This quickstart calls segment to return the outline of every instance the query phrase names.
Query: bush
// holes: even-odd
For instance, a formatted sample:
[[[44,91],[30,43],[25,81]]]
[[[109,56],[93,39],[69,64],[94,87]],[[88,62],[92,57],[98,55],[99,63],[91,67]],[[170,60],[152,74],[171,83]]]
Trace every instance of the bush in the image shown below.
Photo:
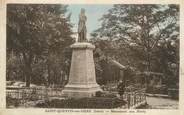
[[[146,91],[147,93],[158,94],[168,94],[167,87],[163,86],[159,86],[155,87],[154,87],[151,86],[147,87]]]
[[[125,104],[125,101],[122,100],[118,98],[113,98],[97,97],[93,97],[91,98],[87,98],[73,99],[75,98],[67,99],[56,99],[49,101],[44,102],[46,103],[39,103],[35,106],[37,107],[46,108],[96,108],[100,109],[115,108],[119,107]]]
[[[168,95],[173,99],[179,99],[179,90],[174,88],[169,88],[168,91]]]
[[[6,97],[6,107],[8,108],[13,106],[14,107],[18,107],[20,103],[19,100],[9,97]]]
[[[117,97],[116,94],[112,93],[106,93],[105,92],[104,97],[109,98],[116,98]]]
[[[96,98],[97,97],[101,97],[103,93],[104,92],[98,91],[95,93]]]

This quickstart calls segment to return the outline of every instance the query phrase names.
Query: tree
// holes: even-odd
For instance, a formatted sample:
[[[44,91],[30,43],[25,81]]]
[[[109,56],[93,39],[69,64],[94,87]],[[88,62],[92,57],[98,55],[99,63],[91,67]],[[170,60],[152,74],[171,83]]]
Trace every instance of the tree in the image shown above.
[[[93,42],[105,41],[109,41],[111,45],[107,45],[106,48],[111,51],[110,57],[115,59],[119,61],[120,63],[134,67],[139,71],[150,71],[161,72],[165,73],[165,69],[162,65],[163,61],[158,61],[167,57],[165,56],[170,56],[166,58],[171,58],[175,55],[175,59],[171,59],[174,63],[178,62],[178,55],[174,54],[178,54],[179,38],[179,9],[178,5],[132,5],[116,4],[105,14],[103,16],[100,20],[102,21],[101,27],[92,33],[93,38]],[[165,55],[163,52],[163,48],[169,54],[174,51],[173,55]],[[167,65],[169,62],[168,60],[164,60]],[[103,50],[102,49],[105,54],[109,53]],[[167,70],[170,68],[166,65]],[[164,48],[167,44],[167,48]],[[158,62],[157,64],[154,62]],[[115,50],[110,49],[116,49]]]
[[[41,61],[45,63],[45,65],[48,65],[50,55],[57,54],[61,57],[66,61],[66,57],[65,60],[64,57],[66,55],[63,55],[69,44],[71,44],[73,39],[71,37],[72,32],[71,29],[72,26],[69,21],[70,16],[66,17],[65,14],[67,11],[67,6],[65,5],[57,5],[53,4],[49,5],[43,4],[26,4],[28,5],[22,4],[8,4],[7,7],[7,52],[14,51],[17,57],[18,56],[23,60],[24,68],[24,72],[26,76],[26,86],[29,87],[30,85],[31,77],[33,74],[33,66]]]

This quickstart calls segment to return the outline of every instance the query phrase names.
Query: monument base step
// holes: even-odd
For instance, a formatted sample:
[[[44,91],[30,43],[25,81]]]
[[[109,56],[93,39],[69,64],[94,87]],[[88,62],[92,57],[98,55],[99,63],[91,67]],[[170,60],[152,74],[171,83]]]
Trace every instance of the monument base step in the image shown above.
[[[87,97],[91,97],[95,96],[96,92],[98,91],[102,91],[102,90],[98,84],[88,85],[75,85],[71,84],[73,85],[66,85],[62,92],[62,95],[70,98],[80,98]]]

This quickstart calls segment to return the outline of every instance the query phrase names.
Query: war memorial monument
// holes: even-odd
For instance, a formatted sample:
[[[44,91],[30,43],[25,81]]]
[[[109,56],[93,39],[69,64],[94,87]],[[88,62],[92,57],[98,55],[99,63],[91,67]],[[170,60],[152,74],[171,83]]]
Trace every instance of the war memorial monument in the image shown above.
[[[78,42],[75,43],[71,45],[72,51],[72,58],[71,65],[70,69],[69,80],[67,84],[62,92],[64,96],[71,97],[79,98],[82,97],[90,97],[95,96],[95,92],[100,91],[102,91],[100,87],[96,82],[95,68],[93,56],[93,51],[95,48],[95,46],[90,43],[87,42],[86,34],[87,30],[86,28],[86,24],[85,24],[87,19],[85,15],[85,10],[81,8],[81,12],[79,16],[78,31]]]

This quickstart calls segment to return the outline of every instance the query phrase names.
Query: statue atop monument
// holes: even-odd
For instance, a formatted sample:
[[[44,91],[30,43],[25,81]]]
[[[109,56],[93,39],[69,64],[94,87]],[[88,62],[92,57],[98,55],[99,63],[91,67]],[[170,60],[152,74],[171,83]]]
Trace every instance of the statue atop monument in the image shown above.
[[[86,34],[87,33],[86,24],[87,17],[85,15],[85,8],[84,10],[82,7],[81,12],[79,16],[78,30],[78,42],[83,42],[87,41]]]

